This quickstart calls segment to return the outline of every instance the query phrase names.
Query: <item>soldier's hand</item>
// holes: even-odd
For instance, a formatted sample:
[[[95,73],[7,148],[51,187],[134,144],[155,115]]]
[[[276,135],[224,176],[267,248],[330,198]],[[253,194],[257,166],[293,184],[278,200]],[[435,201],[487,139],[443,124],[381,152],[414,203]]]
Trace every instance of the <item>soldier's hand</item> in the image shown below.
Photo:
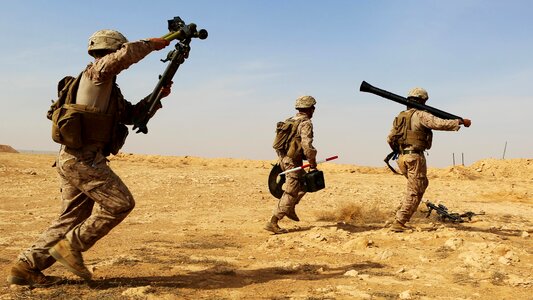
[[[167,40],[162,38],[149,38],[151,39],[147,39],[155,46],[153,47],[157,50],[160,50],[164,48],[170,44],[171,43]]]
[[[463,119],[462,125],[464,125],[466,127],[470,127],[471,123],[471,120],[469,119]]]
[[[167,85],[162,87],[161,90],[161,98],[164,98],[168,96],[169,94],[170,96],[171,91],[171,87],[173,83],[172,81]]]

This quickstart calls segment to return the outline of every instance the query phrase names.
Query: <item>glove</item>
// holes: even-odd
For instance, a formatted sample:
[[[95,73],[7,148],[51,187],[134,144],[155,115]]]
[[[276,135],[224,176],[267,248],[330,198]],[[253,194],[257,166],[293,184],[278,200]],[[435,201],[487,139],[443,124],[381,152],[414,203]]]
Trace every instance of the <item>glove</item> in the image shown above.
[[[470,127],[471,123],[471,120],[469,119],[463,119],[463,120],[462,124],[466,127]]]
[[[171,91],[171,87],[173,83],[172,81],[167,85],[162,87],[161,90],[161,98],[164,98],[168,96],[169,94],[170,96]]]
[[[160,50],[164,48],[170,44],[171,43],[167,40],[162,38],[149,38],[151,39],[147,39],[154,45],[155,50]]]

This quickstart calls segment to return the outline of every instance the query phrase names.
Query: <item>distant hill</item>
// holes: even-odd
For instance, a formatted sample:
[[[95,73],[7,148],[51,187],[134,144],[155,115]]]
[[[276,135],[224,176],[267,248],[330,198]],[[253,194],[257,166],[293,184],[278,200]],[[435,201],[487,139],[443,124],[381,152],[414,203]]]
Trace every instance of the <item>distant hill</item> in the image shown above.
[[[0,145],[0,152],[16,153],[20,153],[19,152],[10,146],[8,145]]]

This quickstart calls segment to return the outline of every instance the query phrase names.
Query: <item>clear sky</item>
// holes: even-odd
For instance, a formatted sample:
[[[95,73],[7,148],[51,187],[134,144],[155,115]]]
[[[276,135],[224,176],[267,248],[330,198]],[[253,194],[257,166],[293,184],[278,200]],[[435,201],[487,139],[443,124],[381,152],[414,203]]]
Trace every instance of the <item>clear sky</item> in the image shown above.
[[[271,147],[276,122],[294,114],[294,100],[304,94],[314,95],[318,102],[314,118],[315,142],[320,158],[339,155],[337,162],[367,166],[383,166],[383,158],[390,150],[385,140],[395,116],[404,106],[372,94],[359,92],[359,85],[364,80],[375,86],[403,96],[413,87],[420,86],[428,91],[430,98],[426,104],[472,120],[473,125],[458,132],[435,132],[433,146],[428,155],[428,166],[443,167],[451,165],[453,154],[458,165],[463,154],[466,166],[484,158],[502,158],[506,144],[505,158],[533,158],[532,124],[533,106],[533,1],[454,0],[416,1],[373,0],[359,1],[270,0],[208,1],[104,1],[29,0],[25,1],[2,1],[0,12],[0,100],[2,115],[0,119],[0,142],[21,150],[55,151],[59,147],[50,138],[51,123],[45,116],[52,99],[56,96],[56,82],[66,75],[76,75],[92,60],[86,51],[88,37],[98,29],[116,29],[132,40],[161,36],[167,32],[167,20],[177,16],[208,30],[209,39],[192,41],[190,57],[179,69],[174,79],[173,93],[162,101],[164,106],[148,124],[148,135],[131,133],[122,151],[147,154],[272,160],[276,157]],[[155,52],[119,75],[118,82],[127,100],[135,103],[151,92],[166,65],[158,60],[165,58],[169,48]]]

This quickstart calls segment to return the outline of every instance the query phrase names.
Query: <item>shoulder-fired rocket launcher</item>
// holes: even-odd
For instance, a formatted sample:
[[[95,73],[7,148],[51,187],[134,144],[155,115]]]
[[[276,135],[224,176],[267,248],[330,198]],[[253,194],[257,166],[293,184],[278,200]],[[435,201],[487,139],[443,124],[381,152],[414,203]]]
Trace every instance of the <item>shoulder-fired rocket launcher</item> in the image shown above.
[[[155,112],[155,108],[161,100],[161,89],[171,83],[173,78],[179,67],[188,57],[190,49],[190,42],[192,38],[207,39],[208,33],[205,29],[197,30],[197,25],[193,23],[187,24],[179,17],[175,17],[168,21],[168,25],[169,33],[168,33],[161,37],[169,41],[178,40],[175,46],[175,50],[172,50],[162,62],[170,61],[163,74],[159,76],[159,80],[149,98],[148,103],[148,109],[146,113],[141,116],[138,120],[134,120],[133,130],[137,129],[137,133],[141,132],[146,134],[148,132],[147,125],[148,122]]]
[[[444,119],[458,119],[463,120],[463,118],[441,110],[433,107],[410,100],[406,98],[378,88],[371,85],[365,81],[363,81],[360,86],[360,92],[368,92],[382,97],[404,105],[412,107],[429,112],[435,116]]]

